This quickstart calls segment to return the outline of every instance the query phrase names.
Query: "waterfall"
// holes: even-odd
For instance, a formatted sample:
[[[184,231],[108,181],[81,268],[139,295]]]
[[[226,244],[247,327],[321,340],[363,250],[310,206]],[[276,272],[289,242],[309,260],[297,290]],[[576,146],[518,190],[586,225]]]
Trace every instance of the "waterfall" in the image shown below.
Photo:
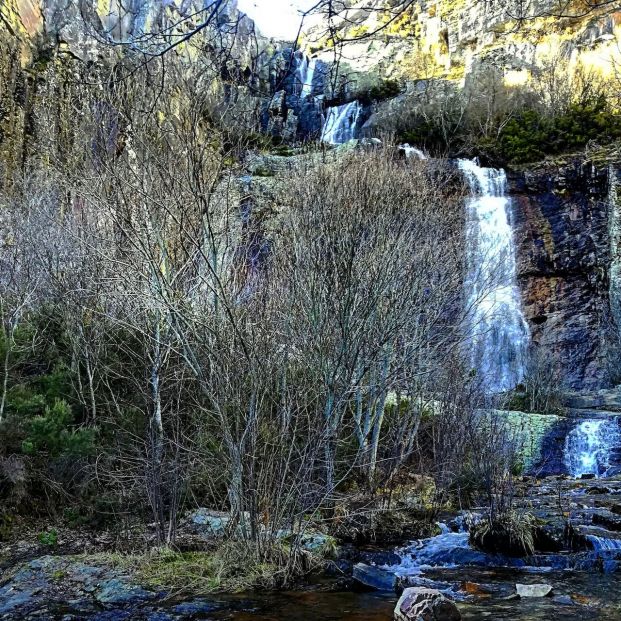
[[[405,144],[399,145],[399,149],[403,151],[405,155],[406,159],[415,158],[421,160],[427,160],[428,158],[426,154],[421,150],[408,144],[409,143],[403,143]]]
[[[597,476],[606,476],[607,471],[611,466],[611,450],[621,445],[621,435],[617,421],[609,419],[600,419],[598,420],[585,420],[578,424],[567,436],[565,442],[564,461],[570,475],[577,478],[588,473]]]
[[[298,64],[296,72],[296,77],[298,82],[301,86],[300,98],[303,99],[310,97],[312,95],[314,75],[316,69],[317,61],[314,59],[309,60],[306,56],[303,56]]]
[[[516,259],[512,228],[510,221],[510,200],[506,195],[506,175],[504,171],[480,167],[475,161],[459,160],[459,167],[471,187],[471,196],[467,202],[467,246],[469,261],[465,292],[470,322],[470,336],[472,340],[469,345],[472,366],[480,374],[485,389],[490,393],[504,392],[515,387],[523,378],[529,336],[528,327],[521,309],[521,298],[516,276]]]
[[[322,132],[321,141],[331,144],[341,144],[355,138],[356,126],[360,118],[362,111],[362,105],[356,100],[349,103],[339,106],[328,108],[326,120]]]
[[[612,550],[621,550],[621,539],[605,538],[589,534],[585,536],[587,540],[595,551]]]

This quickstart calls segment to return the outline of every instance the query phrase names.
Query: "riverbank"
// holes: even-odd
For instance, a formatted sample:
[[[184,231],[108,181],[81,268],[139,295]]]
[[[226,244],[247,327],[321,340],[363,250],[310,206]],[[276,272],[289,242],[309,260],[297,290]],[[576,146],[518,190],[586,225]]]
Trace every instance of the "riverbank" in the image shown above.
[[[464,619],[517,619],[531,621],[542,619],[621,619],[621,478],[573,480],[566,477],[551,477],[541,480],[525,477],[516,485],[516,511],[529,510],[547,536],[548,551],[539,550],[524,559],[477,551],[469,542],[468,526],[476,522],[477,509],[465,514],[445,515],[434,536],[413,540],[402,546],[355,546],[338,541],[334,551],[335,560],[319,563],[285,592],[248,590],[242,583],[238,593],[222,593],[224,584],[213,583],[210,594],[198,583],[177,591],[158,584],[158,572],[184,571],[186,576],[192,575],[191,560],[211,553],[186,553],[185,562],[182,554],[158,551],[146,553],[135,550],[114,554],[94,551],[98,543],[101,549],[112,543],[101,535],[91,540],[92,552],[75,554],[76,547],[87,539],[75,536],[72,548],[67,539],[69,533],[61,532],[55,547],[40,541],[30,546],[25,542],[3,547],[5,569],[0,586],[0,619],[133,619],[157,621],[200,619],[222,619],[268,621],[288,621],[301,618],[372,621],[390,618],[400,590],[407,586],[427,586],[438,589],[456,601]],[[549,584],[549,597],[531,599],[517,597],[516,584]],[[306,540],[307,549],[319,549],[327,540],[317,535]],[[229,576],[249,570],[239,565],[227,568]]]

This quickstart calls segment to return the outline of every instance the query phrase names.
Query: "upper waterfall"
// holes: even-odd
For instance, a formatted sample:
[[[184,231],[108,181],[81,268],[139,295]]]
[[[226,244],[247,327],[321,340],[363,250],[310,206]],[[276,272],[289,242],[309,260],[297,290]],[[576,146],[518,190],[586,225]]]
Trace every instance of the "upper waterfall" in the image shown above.
[[[355,100],[344,105],[328,108],[326,120],[322,131],[321,138],[322,141],[330,144],[342,144],[356,137],[356,128],[362,112],[362,106],[359,101]]]
[[[300,98],[304,99],[312,95],[313,87],[313,83],[317,62],[314,58],[310,60],[304,55],[299,62],[296,70],[297,80],[301,87]]]
[[[467,226],[468,274],[466,282],[466,301],[470,320],[469,349],[473,366],[481,376],[484,388],[490,393],[498,393],[513,389],[523,378],[529,335],[527,324],[522,312],[520,292],[517,285],[515,248],[510,218],[510,200],[506,195],[506,175],[504,171],[480,167],[475,161],[459,160],[459,166],[471,189],[471,196],[467,201]]]

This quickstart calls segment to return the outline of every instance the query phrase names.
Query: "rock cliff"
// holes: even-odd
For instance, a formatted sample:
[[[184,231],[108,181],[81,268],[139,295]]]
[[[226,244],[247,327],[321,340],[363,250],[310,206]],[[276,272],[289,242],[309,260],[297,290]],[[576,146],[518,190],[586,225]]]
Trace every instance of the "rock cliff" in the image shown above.
[[[576,388],[593,388],[613,382],[615,324],[620,318],[610,311],[609,294],[613,257],[611,250],[610,224],[613,207],[609,199],[610,189],[609,167],[588,161],[577,160],[559,164],[547,164],[512,173],[513,210],[518,262],[518,278],[523,297],[525,313],[530,325],[532,342],[536,348],[551,355],[550,362],[557,361],[568,386]]]

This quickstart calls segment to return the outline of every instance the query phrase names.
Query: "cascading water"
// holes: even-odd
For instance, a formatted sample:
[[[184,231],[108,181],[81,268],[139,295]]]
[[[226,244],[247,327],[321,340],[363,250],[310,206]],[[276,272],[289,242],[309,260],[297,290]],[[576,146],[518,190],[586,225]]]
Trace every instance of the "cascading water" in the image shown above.
[[[405,144],[399,145],[399,149],[403,151],[405,155],[406,159],[414,158],[420,160],[427,160],[428,158],[426,154],[421,150],[408,144],[409,143],[403,143]]]
[[[459,167],[471,187],[471,196],[467,202],[467,239],[469,263],[469,271],[466,283],[467,301],[470,318],[470,346],[472,367],[477,370],[487,391],[492,394],[506,391],[515,387],[523,378],[529,336],[528,327],[522,312],[520,292],[517,285],[515,249],[510,219],[510,200],[506,195],[506,176],[504,171],[480,167],[475,161],[459,160]]]
[[[317,60],[313,59],[309,60],[306,56],[303,56],[298,65],[296,73],[297,80],[301,87],[300,98],[303,99],[310,97],[312,94],[314,76],[317,64]]]
[[[321,140],[329,144],[342,144],[356,137],[356,128],[362,112],[362,105],[355,100],[351,102],[340,106],[328,108],[326,120],[322,131]]]
[[[606,477],[611,466],[611,451],[615,448],[621,446],[621,435],[617,420],[611,419],[601,419],[599,420],[585,420],[572,429],[567,436],[565,442],[564,461],[570,475],[577,478],[586,475],[593,475],[597,477]]]
[[[616,539],[601,537],[588,534],[590,535],[586,535],[586,539],[595,551],[617,550],[621,550],[621,539]]]

